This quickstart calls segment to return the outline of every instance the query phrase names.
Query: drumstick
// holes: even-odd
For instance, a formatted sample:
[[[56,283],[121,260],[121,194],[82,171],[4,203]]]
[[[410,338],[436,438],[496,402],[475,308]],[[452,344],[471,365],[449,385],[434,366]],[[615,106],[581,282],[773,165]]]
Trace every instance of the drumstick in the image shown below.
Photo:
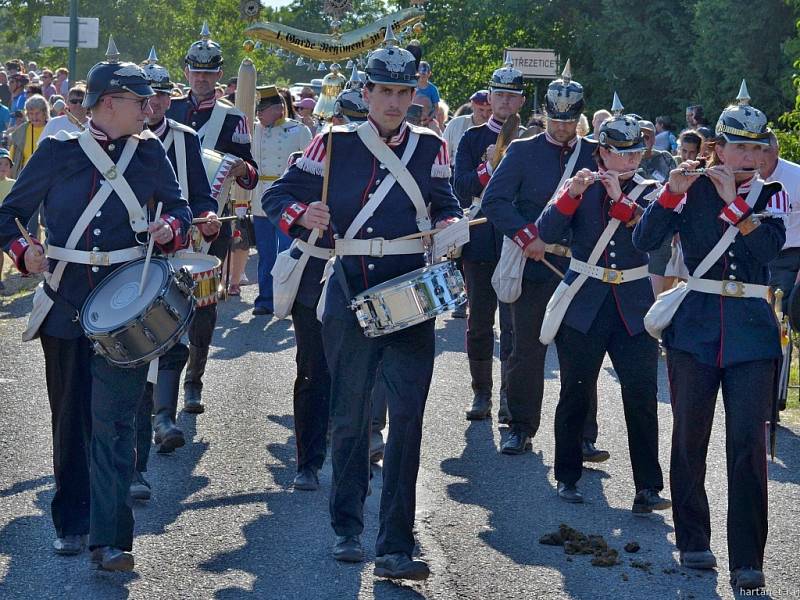
[[[438,231],[434,229],[434,230],[423,231],[397,238],[391,241],[400,241],[417,239],[422,237],[432,235]],[[470,220],[468,224],[470,227],[486,223],[489,220],[485,217],[481,217],[481,218]]]
[[[333,123],[331,123],[329,129],[327,138],[326,151],[323,176],[323,185],[321,197],[321,201],[322,205],[327,205],[330,174],[330,164],[332,153],[332,143]],[[319,234],[320,237],[324,235],[324,230],[320,229]]]
[[[154,236],[152,233],[149,240],[147,252],[138,291],[138,296],[142,295],[151,257],[154,244]],[[158,221],[160,218],[162,207],[162,202],[158,202],[154,219],[154,223]]]
[[[26,228],[22,224],[18,218],[15,218],[15,222],[21,234],[29,246],[33,246],[34,242]]]
[[[541,262],[562,279],[564,279],[565,275],[557,268],[545,258],[541,257]]]
[[[211,219],[204,217],[199,217],[197,218],[193,218],[192,225],[203,224],[211,222]],[[217,217],[219,222],[224,222],[238,220],[236,219],[240,218],[235,215],[221,217]]]

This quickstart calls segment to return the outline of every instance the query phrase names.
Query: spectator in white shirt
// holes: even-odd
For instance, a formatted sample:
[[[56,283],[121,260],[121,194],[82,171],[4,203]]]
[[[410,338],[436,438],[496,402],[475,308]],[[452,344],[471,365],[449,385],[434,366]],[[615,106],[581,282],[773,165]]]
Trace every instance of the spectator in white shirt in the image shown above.
[[[82,131],[88,119],[87,111],[82,105],[85,94],[85,88],[83,84],[78,84],[70,89],[67,98],[66,114],[50,119],[41,134],[39,140],[40,141],[49,136],[55,135],[60,131],[65,131],[69,133]]]
[[[461,115],[455,117],[449,121],[442,135],[446,141],[451,163],[454,164],[456,151],[462,136],[471,127],[481,125],[487,121],[492,111],[488,98],[488,90],[479,90],[470,97],[470,105],[472,110],[472,114]]]

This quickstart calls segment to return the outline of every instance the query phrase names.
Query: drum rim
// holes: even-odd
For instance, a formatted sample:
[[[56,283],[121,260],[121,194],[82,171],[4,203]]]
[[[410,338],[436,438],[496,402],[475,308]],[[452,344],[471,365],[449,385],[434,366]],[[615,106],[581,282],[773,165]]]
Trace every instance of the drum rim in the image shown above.
[[[374,290],[379,289],[391,289],[393,286],[386,288],[382,287],[392,282],[416,273],[420,275],[437,271],[446,270],[458,270],[454,261],[448,260],[432,265],[427,265],[414,270],[402,275],[397,276],[375,285],[368,288],[359,293],[354,295],[352,301],[355,302],[360,299],[365,300],[374,296]],[[414,279],[408,279],[404,282],[412,281]]]
[[[103,284],[115,273],[123,268],[138,262],[143,262],[147,259],[143,257],[138,259],[124,263],[119,267],[107,275],[90,293],[84,301],[79,313],[79,324],[87,338],[91,332],[93,334],[103,333],[101,334],[111,333],[124,328],[120,325],[110,328],[99,328],[87,326],[86,321],[87,308],[91,302],[100,292],[103,288]],[[158,294],[149,302],[144,307],[138,314],[141,314],[148,311],[157,300],[162,296],[164,291],[168,289],[170,281],[174,278],[175,270],[166,258],[160,257],[151,257],[151,263],[165,264],[171,277],[169,275],[165,278],[165,282],[161,287]]]

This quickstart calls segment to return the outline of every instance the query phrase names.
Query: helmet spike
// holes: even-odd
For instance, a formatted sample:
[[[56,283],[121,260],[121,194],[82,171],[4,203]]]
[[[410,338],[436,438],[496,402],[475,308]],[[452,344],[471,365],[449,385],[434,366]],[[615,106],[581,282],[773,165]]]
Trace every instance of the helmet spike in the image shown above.
[[[201,39],[205,41],[210,39],[211,35],[209,29],[207,21],[203,21],[203,25],[200,33]]]
[[[751,99],[746,85],[746,81],[743,79],[741,83],[740,89],[738,94],[736,98],[737,102],[740,106],[743,105],[749,105]]]
[[[351,75],[349,81],[352,86],[361,84],[361,78],[360,78],[357,66],[354,62],[350,61],[352,64],[352,68]]]
[[[619,116],[623,114],[624,108],[615,90],[612,103],[611,111],[614,116]]]
[[[384,41],[384,46],[386,47],[397,46],[397,39],[393,31],[392,27],[391,22],[387,26]]]
[[[113,35],[109,35],[109,39],[106,54],[106,58],[109,63],[115,63],[119,62],[120,54],[113,39]]]
[[[510,55],[507,51],[504,56],[504,60],[503,65],[505,67],[513,68],[513,62],[511,59]]]
[[[147,61],[150,64],[156,64],[158,60],[156,53],[155,47],[153,45],[150,50],[150,52]]]
[[[568,58],[562,73],[562,79],[566,85],[571,81],[572,77],[571,70],[571,63],[569,58]]]

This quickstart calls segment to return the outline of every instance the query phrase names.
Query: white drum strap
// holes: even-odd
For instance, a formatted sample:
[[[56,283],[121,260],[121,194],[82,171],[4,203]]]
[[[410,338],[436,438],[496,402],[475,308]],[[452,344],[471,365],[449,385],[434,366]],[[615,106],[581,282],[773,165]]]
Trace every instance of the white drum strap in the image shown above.
[[[383,142],[369,122],[365,122],[356,129],[357,133],[367,148],[379,161],[385,165],[391,174],[404,190],[415,207],[417,227],[421,231],[427,231],[431,229],[431,221],[419,186],[407,168],[408,160],[402,160]],[[413,154],[419,139],[419,134],[409,130],[406,151],[410,146]]]
[[[105,182],[109,184],[117,194],[127,209],[132,229],[137,233],[146,231],[148,226],[147,217],[144,210],[124,177],[123,173],[101,147],[88,130],[79,135],[80,146],[95,167],[105,177]],[[126,144],[138,144],[138,137],[130,136]]]
[[[107,181],[104,181],[77,221],[70,234],[65,245],[66,249],[74,249],[81,238],[97,212],[104,204],[112,192],[112,188]],[[120,174],[125,172],[133,156],[138,145],[138,138],[131,136],[127,141],[119,160],[116,166]],[[59,260],[48,280],[48,285],[56,292],[67,263]]]
[[[178,130],[171,130],[170,133],[174,135],[175,152],[177,167],[177,178],[184,198],[189,201],[189,190],[187,168],[186,157],[185,132]]]
[[[215,149],[227,113],[227,109],[221,103],[217,102],[214,107],[210,120],[197,131],[198,135],[201,139],[202,148],[211,149]]]

